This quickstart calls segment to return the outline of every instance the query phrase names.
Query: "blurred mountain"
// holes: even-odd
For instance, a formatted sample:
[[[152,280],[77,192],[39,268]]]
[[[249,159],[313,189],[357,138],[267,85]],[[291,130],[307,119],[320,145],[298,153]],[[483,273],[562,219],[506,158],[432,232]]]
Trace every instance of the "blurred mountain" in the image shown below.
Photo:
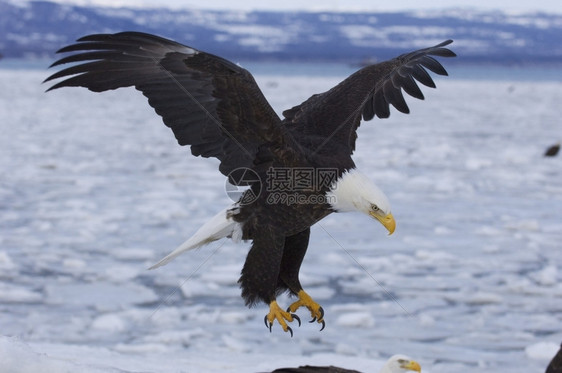
[[[512,14],[501,12],[485,12],[462,9],[453,10],[383,13],[358,13],[237,11],[149,9],[136,9],[62,5],[47,1],[21,2],[14,0],[0,0],[0,51],[5,57],[30,58],[52,57],[54,51],[84,35],[92,33],[109,33],[134,30],[157,34],[206,51],[237,60],[261,59],[302,61],[309,60],[325,60],[355,63],[388,58],[411,49],[429,46],[450,38],[455,40],[454,49],[460,56],[459,62],[516,64],[529,63],[562,63],[562,16],[541,13],[523,14]]]

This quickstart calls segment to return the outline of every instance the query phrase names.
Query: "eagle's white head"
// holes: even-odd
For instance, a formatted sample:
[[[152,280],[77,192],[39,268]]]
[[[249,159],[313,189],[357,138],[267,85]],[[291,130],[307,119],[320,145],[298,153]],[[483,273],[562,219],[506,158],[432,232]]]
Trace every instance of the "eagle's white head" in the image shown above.
[[[396,224],[390,210],[390,204],[387,197],[381,189],[365,175],[360,172],[356,169],[352,169],[343,173],[332,185],[330,189],[326,194],[327,200],[336,212],[341,212],[360,211],[376,219],[388,230],[390,235],[394,232]]]
[[[415,361],[404,355],[394,355],[387,361],[379,373],[404,373],[410,371],[421,372],[421,368],[420,364]]]

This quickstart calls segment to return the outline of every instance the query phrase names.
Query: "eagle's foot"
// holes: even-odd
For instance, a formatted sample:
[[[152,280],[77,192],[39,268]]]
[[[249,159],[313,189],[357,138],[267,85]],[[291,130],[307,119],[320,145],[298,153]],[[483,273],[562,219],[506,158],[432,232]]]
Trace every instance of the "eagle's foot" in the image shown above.
[[[299,308],[303,306],[307,308],[310,312],[312,317],[311,323],[315,322],[315,321],[322,324],[322,328],[319,330],[322,331],[325,327],[325,322],[323,318],[324,316],[324,312],[323,308],[310,297],[304,290],[300,290],[297,295],[299,299],[288,307],[287,312],[293,313]]]
[[[275,300],[270,303],[270,312],[264,317],[264,321],[265,325],[269,328],[270,332],[272,331],[273,321],[277,320],[285,332],[289,332],[292,338],[293,334],[292,330],[287,324],[287,322],[292,322],[293,320],[297,320],[300,327],[301,323],[300,318],[296,315],[290,312],[282,310]]]

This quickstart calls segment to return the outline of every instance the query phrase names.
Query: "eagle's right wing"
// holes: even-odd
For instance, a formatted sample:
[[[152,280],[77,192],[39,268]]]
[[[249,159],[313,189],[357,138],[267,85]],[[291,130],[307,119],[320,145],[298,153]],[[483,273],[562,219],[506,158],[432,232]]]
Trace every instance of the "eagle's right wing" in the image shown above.
[[[349,156],[355,149],[356,131],[362,119],[368,121],[375,117],[386,118],[390,115],[390,104],[402,113],[409,113],[409,109],[403,97],[402,90],[419,100],[425,98],[415,81],[434,88],[435,84],[426,69],[440,75],[447,75],[446,69],[432,56],[453,57],[457,55],[445,47],[453,41],[448,40],[435,46],[404,54],[390,60],[364,67],[328,91],[311,97],[303,103],[284,112],[286,126],[291,128],[296,138],[316,138],[315,152],[334,152],[330,149],[343,149]]]

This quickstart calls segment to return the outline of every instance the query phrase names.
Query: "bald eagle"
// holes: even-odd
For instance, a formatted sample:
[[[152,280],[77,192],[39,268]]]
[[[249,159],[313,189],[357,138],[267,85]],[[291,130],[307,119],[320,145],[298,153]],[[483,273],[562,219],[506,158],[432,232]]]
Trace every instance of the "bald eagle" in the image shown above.
[[[392,234],[396,227],[388,199],[379,187],[357,169],[351,157],[355,148],[356,132],[362,119],[385,118],[390,115],[389,104],[404,113],[410,112],[401,90],[418,99],[425,98],[415,80],[431,88],[436,86],[426,69],[440,75],[447,75],[446,69],[432,56],[455,57],[454,53],[445,47],[453,41],[449,40],[432,47],[404,54],[390,60],[362,68],[325,93],[314,95],[299,105],[283,112],[284,119],[279,118],[264,96],[251,74],[240,66],[222,58],[164,38],[140,32],[124,32],[115,34],[98,34],[86,36],[57,52],[71,54],[54,62],[50,67],[72,64],[48,77],[45,81],[66,78],[48,89],[81,86],[97,92],[132,86],[141,91],[166,125],[171,128],[180,145],[189,145],[194,156],[215,157],[220,161],[219,170],[234,184],[248,187],[237,202],[220,212],[183,244],[153,267],[164,265],[181,253],[225,237],[252,241],[239,281],[243,298],[249,307],[261,301],[270,306],[264,321],[270,332],[275,319],[285,332],[293,333],[288,323],[299,319],[294,313],[299,307],[307,307],[313,319],[325,327],[323,308],[303,290],[299,279],[299,270],[308,246],[311,226],[333,212],[359,211],[377,220]],[[285,290],[299,298],[285,310],[275,300]]]
[[[378,373],[403,373],[415,371],[416,372],[421,372],[421,367],[419,363],[404,355],[393,355],[384,365]],[[297,368],[281,368],[273,371],[270,373],[361,373],[361,372],[333,366],[302,366]]]

